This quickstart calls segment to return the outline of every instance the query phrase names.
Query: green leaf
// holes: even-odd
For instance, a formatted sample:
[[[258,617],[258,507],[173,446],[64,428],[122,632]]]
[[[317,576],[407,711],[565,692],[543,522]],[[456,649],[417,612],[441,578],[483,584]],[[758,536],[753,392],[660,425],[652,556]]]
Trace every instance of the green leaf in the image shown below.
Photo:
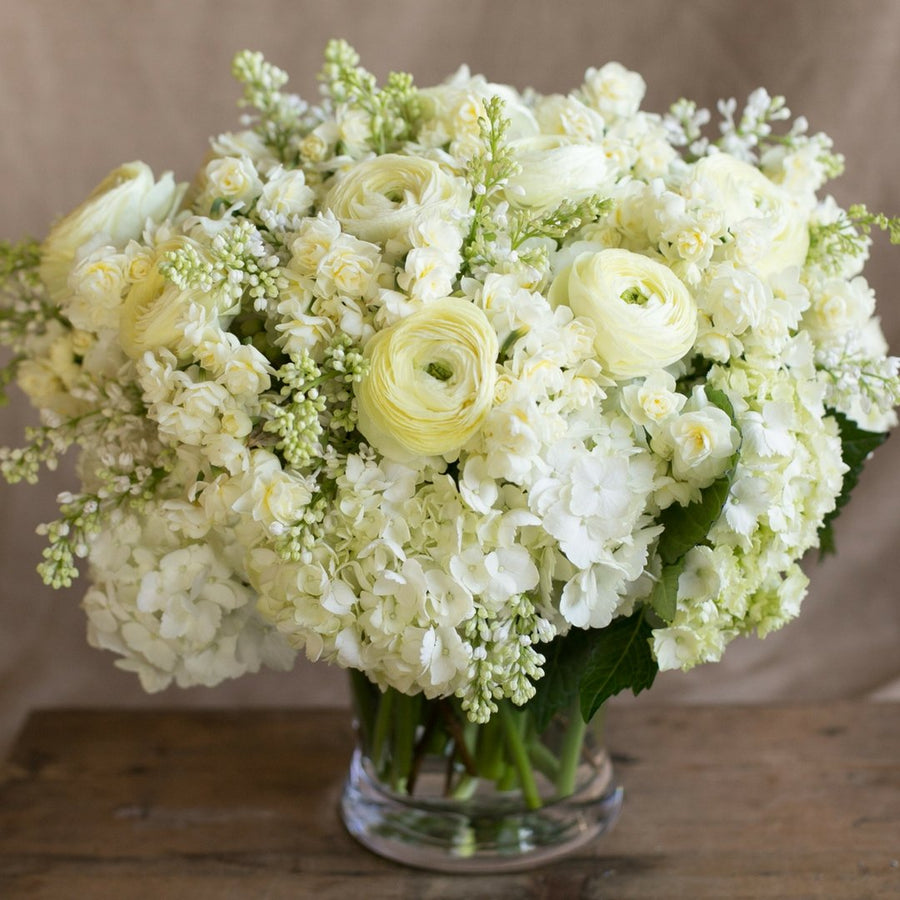
[[[676,563],[692,548],[704,542],[710,529],[720,515],[730,490],[733,478],[733,469],[701,492],[701,499],[684,507],[675,504],[664,510],[659,519],[665,528],[658,545],[658,550],[663,563],[668,566]]]
[[[658,670],[658,666],[652,654],[650,644],[652,629],[645,619],[643,609],[629,617],[616,619],[606,628],[596,631],[591,647],[588,665],[580,680],[580,698],[582,717],[588,722],[606,700],[626,689],[630,689],[635,695],[651,686]]]
[[[555,713],[563,709],[568,709],[578,695],[580,678],[589,661],[592,643],[600,632],[573,627],[566,636],[558,637],[550,643],[539,648],[546,660],[543,668],[546,674],[536,684],[536,695],[527,703],[539,732],[545,730]]]
[[[820,560],[836,552],[833,528],[833,523],[850,498],[850,494],[857,484],[865,463],[871,453],[887,439],[887,433],[865,431],[841,413],[831,412],[837,422],[842,444],[842,456],[845,464],[849,467],[843,478],[842,490],[836,501],[836,506],[825,518],[819,530],[819,556]]]
[[[655,585],[650,597],[650,604],[657,615],[667,623],[671,623],[675,616],[677,605],[677,591],[679,578],[684,568],[685,561],[683,556],[678,562],[664,566],[659,580]]]

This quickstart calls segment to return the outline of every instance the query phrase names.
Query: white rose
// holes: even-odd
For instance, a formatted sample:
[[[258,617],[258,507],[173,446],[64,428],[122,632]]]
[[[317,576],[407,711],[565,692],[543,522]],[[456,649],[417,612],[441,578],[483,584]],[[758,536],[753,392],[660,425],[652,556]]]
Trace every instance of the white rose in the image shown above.
[[[219,157],[246,157],[253,161],[254,165],[258,171],[265,171],[272,167],[277,165],[277,159],[260,135],[251,130],[223,133],[211,141],[212,150]]]
[[[549,298],[552,305],[567,304],[575,314],[591,321],[595,327],[594,348],[606,374],[617,380],[625,380],[646,375],[652,371],[669,365],[684,357],[692,347],[697,334],[697,309],[691,294],[674,273],[664,265],[639,254],[621,249],[608,249],[597,252],[588,251],[578,255],[569,267],[558,275],[551,286]]]
[[[51,321],[45,334],[40,338],[40,347],[35,347],[33,355],[21,361],[16,370],[17,384],[37,409],[51,411],[67,418],[73,418],[84,413],[89,404],[73,395],[72,388],[76,386],[82,371],[75,358],[72,333],[57,322]]]
[[[511,148],[521,170],[509,178],[506,190],[507,199],[514,205],[546,209],[554,208],[565,199],[576,201],[597,193],[602,193],[611,186],[611,170],[606,154],[600,145],[585,143],[575,143],[562,136],[544,135],[512,142]]]
[[[506,85],[487,82],[483,75],[472,76],[468,68],[464,65],[445,84],[419,89],[418,96],[423,112],[424,125],[420,139],[424,136],[431,146],[441,146],[452,141],[451,152],[458,156],[466,157],[477,147],[479,132],[479,119],[485,117],[484,101],[492,97],[499,97],[503,102],[503,114],[510,124],[508,138],[514,139],[538,133],[539,129],[533,113],[514,89]]]
[[[324,215],[320,213],[317,217],[303,220],[290,246],[292,257],[289,266],[300,274],[310,276],[315,274],[320,262],[341,234],[340,223],[329,213]]]
[[[408,292],[412,298],[424,302],[429,302],[449,295],[453,289],[453,283],[460,264],[459,254],[449,255],[438,248],[413,248],[407,255],[404,266],[404,272],[400,273],[397,280],[400,288]]]
[[[356,388],[359,413],[359,431],[382,455],[399,462],[408,462],[418,457],[453,453],[465,444],[478,430],[491,407],[496,379],[497,337],[483,311],[469,301],[449,298],[433,301],[390,327],[375,334],[364,348],[370,363],[369,373]]]
[[[324,208],[332,211],[345,230],[366,241],[384,243],[392,239],[407,241],[409,228],[424,214],[436,214],[449,218],[467,211],[470,190],[463,180],[445,173],[436,162],[422,158],[392,154],[386,154],[362,162],[350,168],[331,189],[325,199]]]
[[[815,341],[822,343],[847,341],[847,337],[861,331],[875,311],[875,293],[863,276],[857,276],[849,281],[839,278],[829,279],[816,286],[810,297],[810,306],[803,316],[803,324]]]
[[[694,167],[694,178],[701,183],[705,182],[713,186],[716,192],[716,200],[724,214],[725,225],[737,231],[740,245],[740,232],[744,230],[754,258],[746,260],[764,277],[794,266],[803,267],[809,248],[809,229],[806,215],[785,189],[773,183],[755,166],[724,153],[718,153],[700,160]],[[739,252],[747,253],[750,248],[745,248]]]
[[[225,326],[232,312],[233,303],[225,292],[218,290],[182,289],[166,279],[158,267],[169,251],[178,249],[188,243],[203,257],[202,247],[186,237],[163,243],[157,250],[154,265],[147,277],[133,284],[126,294],[121,312],[119,338],[122,348],[129,357],[136,360],[149,350],[170,349],[183,362],[189,354],[182,348],[188,310],[193,304],[205,311],[209,318],[218,320]]]
[[[166,173],[156,182],[150,168],[142,162],[132,162],[117,168],[106,177],[80,206],[54,225],[41,246],[40,276],[51,296],[57,302],[68,293],[67,281],[76,251],[90,241],[101,241],[120,249],[130,240],[139,238],[148,219],[158,222],[167,217],[180,200],[184,188],[176,184],[171,173]]]

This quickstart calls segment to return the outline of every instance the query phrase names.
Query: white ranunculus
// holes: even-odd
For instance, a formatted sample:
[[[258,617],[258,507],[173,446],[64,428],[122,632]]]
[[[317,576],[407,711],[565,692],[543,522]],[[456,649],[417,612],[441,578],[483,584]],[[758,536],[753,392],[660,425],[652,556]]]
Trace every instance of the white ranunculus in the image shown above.
[[[182,289],[165,278],[157,266],[165,260],[165,254],[189,243],[203,256],[203,249],[188,238],[179,238],[165,243],[158,248],[152,269],[146,277],[132,285],[125,296],[121,312],[119,338],[123,351],[133,359],[138,359],[147,351],[156,351],[162,348],[170,350],[180,357],[187,357],[182,348],[187,312],[192,305],[202,308],[211,319],[217,319],[224,324],[232,313],[233,303],[226,292],[220,290]]]
[[[692,347],[697,334],[697,310],[694,300],[686,287],[668,267],[640,254],[621,249],[607,249],[597,252],[587,251],[578,255],[571,264],[558,275],[551,286],[549,298],[553,305],[567,304],[575,314],[591,321],[595,327],[594,349],[607,375],[619,381],[642,376],[682,359]]]
[[[436,300],[374,335],[365,347],[365,354],[370,362],[370,372],[356,388],[359,413],[359,429],[370,444],[384,456],[399,462],[407,462],[419,457],[454,453],[465,444],[480,427],[493,402],[498,346],[497,337],[483,311],[469,301],[448,298]]]
[[[600,145],[592,143],[576,143],[563,136],[543,135],[516,141],[510,146],[521,170],[509,178],[506,190],[507,199],[514,205],[551,210],[564,200],[581,200],[593,194],[602,193],[611,187],[613,174],[606,153]]]
[[[339,179],[326,196],[323,208],[332,212],[345,230],[366,241],[384,243],[392,239],[408,242],[407,234],[411,226],[425,214],[437,214],[448,219],[467,211],[470,190],[464,181],[443,171],[436,161],[390,153],[363,161],[352,167]]]
[[[123,165],[110,173],[81,205],[55,224],[42,244],[41,251],[40,275],[52,298],[58,302],[68,294],[68,277],[77,251],[89,242],[107,243],[121,250],[129,240],[139,238],[148,219],[158,222],[167,217],[180,200],[183,190],[168,171],[156,182],[150,167],[138,161]]]
[[[718,153],[701,159],[694,167],[694,177],[701,185],[705,182],[713,187],[716,193],[716,201],[723,211],[726,227],[736,230],[739,244],[742,231],[747,231],[746,237],[752,248],[753,259],[746,260],[764,277],[794,266],[803,267],[809,248],[809,233],[806,213],[785,189],[771,181],[756,167],[725,153]]]

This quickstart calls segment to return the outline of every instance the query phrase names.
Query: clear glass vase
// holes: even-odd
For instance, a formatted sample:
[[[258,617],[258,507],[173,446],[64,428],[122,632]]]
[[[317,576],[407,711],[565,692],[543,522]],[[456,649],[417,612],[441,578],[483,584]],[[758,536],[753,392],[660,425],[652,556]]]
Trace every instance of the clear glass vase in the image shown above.
[[[609,756],[603,744],[603,709],[586,726],[575,704],[569,715],[557,715],[539,732],[533,712],[505,702],[486,725],[472,724],[454,699],[430,700],[389,690],[382,692],[357,673],[352,679],[358,740],[341,800],[341,815],[348,830],[359,842],[381,856],[415,867],[451,872],[498,872],[529,868],[562,857],[589,842],[613,826],[622,805],[622,789],[615,783]]]

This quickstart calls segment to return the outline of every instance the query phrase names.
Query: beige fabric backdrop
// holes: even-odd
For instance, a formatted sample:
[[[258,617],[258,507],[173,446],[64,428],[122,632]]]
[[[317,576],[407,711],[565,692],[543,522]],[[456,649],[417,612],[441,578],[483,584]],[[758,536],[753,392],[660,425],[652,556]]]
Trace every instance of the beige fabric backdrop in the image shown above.
[[[240,48],[259,49],[292,74],[292,88],[312,99],[324,42],[331,36],[346,36],[380,79],[392,68],[412,72],[421,85],[441,80],[464,61],[491,79],[546,93],[577,87],[587,67],[615,59],[642,72],[650,85],[645,108],[662,111],[682,94],[712,107],[719,96],[745,97],[758,84],[785,95],[792,109],[807,116],[813,130],[827,131],[848,158],[847,172],[832,188],[839,201],[863,200],[872,207],[900,214],[900,103],[900,3],[895,0],[702,0],[579,0],[572,2],[537,0],[382,0],[375,2],[340,0],[143,0],[140,4],[109,0],[0,0],[0,172],[2,176],[0,239],[44,234],[54,216],[73,207],[114,166],[137,157],[187,180],[203,156],[208,136],[237,127],[236,86],[229,77],[231,56]],[[722,665],[660,677],[649,701],[757,701],[868,696],[900,697],[900,613],[897,584],[900,579],[900,441],[898,436],[879,451],[838,527],[839,557],[810,567],[812,588],[800,620],[766,640],[733,644]],[[115,669],[112,657],[86,647],[78,587],[57,594],[43,587],[33,570],[43,544],[33,528],[54,516],[54,496],[67,482],[60,472],[35,489],[0,486],[0,754],[29,708],[50,705],[178,705],[316,704],[344,702],[343,674],[326,666],[299,665],[293,673],[252,676],[216,689],[172,690],[151,697],[143,694],[134,678]],[[885,329],[894,351],[900,351],[900,253],[879,240],[868,273],[878,293]],[[30,414],[18,399],[0,414],[0,443],[17,443]]]

